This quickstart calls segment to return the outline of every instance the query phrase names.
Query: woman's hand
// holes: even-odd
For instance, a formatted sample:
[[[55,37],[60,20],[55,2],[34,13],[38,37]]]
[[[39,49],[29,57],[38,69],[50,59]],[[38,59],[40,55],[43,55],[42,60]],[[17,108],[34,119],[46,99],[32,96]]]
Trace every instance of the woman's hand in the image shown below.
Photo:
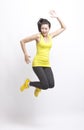
[[[31,61],[30,60],[30,55],[29,57],[26,53],[25,56],[25,60],[28,65]]]
[[[50,17],[54,18],[58,18],[57,17],[55,10],[51,10],[49,11]]]

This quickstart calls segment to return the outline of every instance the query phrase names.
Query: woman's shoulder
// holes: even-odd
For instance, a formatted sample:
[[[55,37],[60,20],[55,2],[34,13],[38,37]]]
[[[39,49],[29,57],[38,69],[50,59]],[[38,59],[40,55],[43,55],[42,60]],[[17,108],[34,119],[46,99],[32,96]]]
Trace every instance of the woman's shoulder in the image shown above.
[[[41,34],[39,33],[37,35],[36,33],[36,38],[37,44],[39,42],[41,38]]]

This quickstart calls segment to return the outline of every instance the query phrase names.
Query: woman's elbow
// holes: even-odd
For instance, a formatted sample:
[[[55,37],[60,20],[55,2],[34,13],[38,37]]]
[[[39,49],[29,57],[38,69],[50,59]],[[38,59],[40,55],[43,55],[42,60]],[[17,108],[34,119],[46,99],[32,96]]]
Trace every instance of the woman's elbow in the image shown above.
[[[64,25],[63,29],[64,27],[64,30],[66,30],[66,26]]]
[[[66,29],[66,27],[64,27],[63,26],[62,31],[65,31]]]
[[[24,44],[23,40],[20,40],[20,44],[23,45]]]
[[[20,44],[22,44],[22,40],[20,40]]]

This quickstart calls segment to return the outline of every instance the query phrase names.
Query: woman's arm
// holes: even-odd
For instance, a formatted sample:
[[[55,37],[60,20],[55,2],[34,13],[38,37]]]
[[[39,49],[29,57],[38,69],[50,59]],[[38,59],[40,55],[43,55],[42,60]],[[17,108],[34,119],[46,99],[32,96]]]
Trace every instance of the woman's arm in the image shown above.
[[[36,40],[37,41],[39,36],[40,35],[36,34],[25,38],[20,41],[21,47],[24,54],[25,59],[26,63],[30,63],[30,57],[27,51],[26,47],[26,43],[30,42],[34,40]]]
[[[58,21],[61,27],[57,30],[50,34],[52,38],[53,38],[63,32],[66,28],[64,24],[60,18],[56,16],[55,10],[54,12],[53,10],[51,11],[50,12],[52,18],[56,18]]]

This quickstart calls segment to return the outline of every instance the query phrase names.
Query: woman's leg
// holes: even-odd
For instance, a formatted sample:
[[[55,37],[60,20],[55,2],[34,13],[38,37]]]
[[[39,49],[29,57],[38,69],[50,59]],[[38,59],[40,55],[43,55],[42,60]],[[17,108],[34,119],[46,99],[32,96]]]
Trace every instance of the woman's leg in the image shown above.
[[[41,89],[45,89],[44,90],[49,88],[53,88],[54,86],[54,79],[52,71],[50,67],[33,67],[33,69],[39,79],[39,81],[32,82],[28,79],[26,80],[24,84],[20,87],[21,92],[22,91],[27,88],[29,88],[29,84],[30,86],[34,86],[36,88],[35,91],[34,95],[37,96],[38,96],[38,95],[41,90]]]
[[[46,77],[47,75],[45,73],[45,67],[33,67],[33,69],[35,73],[39,79],[39,81],[30,82],[30,86],[33,86],[37,88],[44,89],[44,90],[49,88],[48,78]]]
[[[55,84],[54,82],[54,78],[53,73],[51,67],[45,67],[45,69],[44,70],[48,81],[49,87],[49,88],[53,88]]]

